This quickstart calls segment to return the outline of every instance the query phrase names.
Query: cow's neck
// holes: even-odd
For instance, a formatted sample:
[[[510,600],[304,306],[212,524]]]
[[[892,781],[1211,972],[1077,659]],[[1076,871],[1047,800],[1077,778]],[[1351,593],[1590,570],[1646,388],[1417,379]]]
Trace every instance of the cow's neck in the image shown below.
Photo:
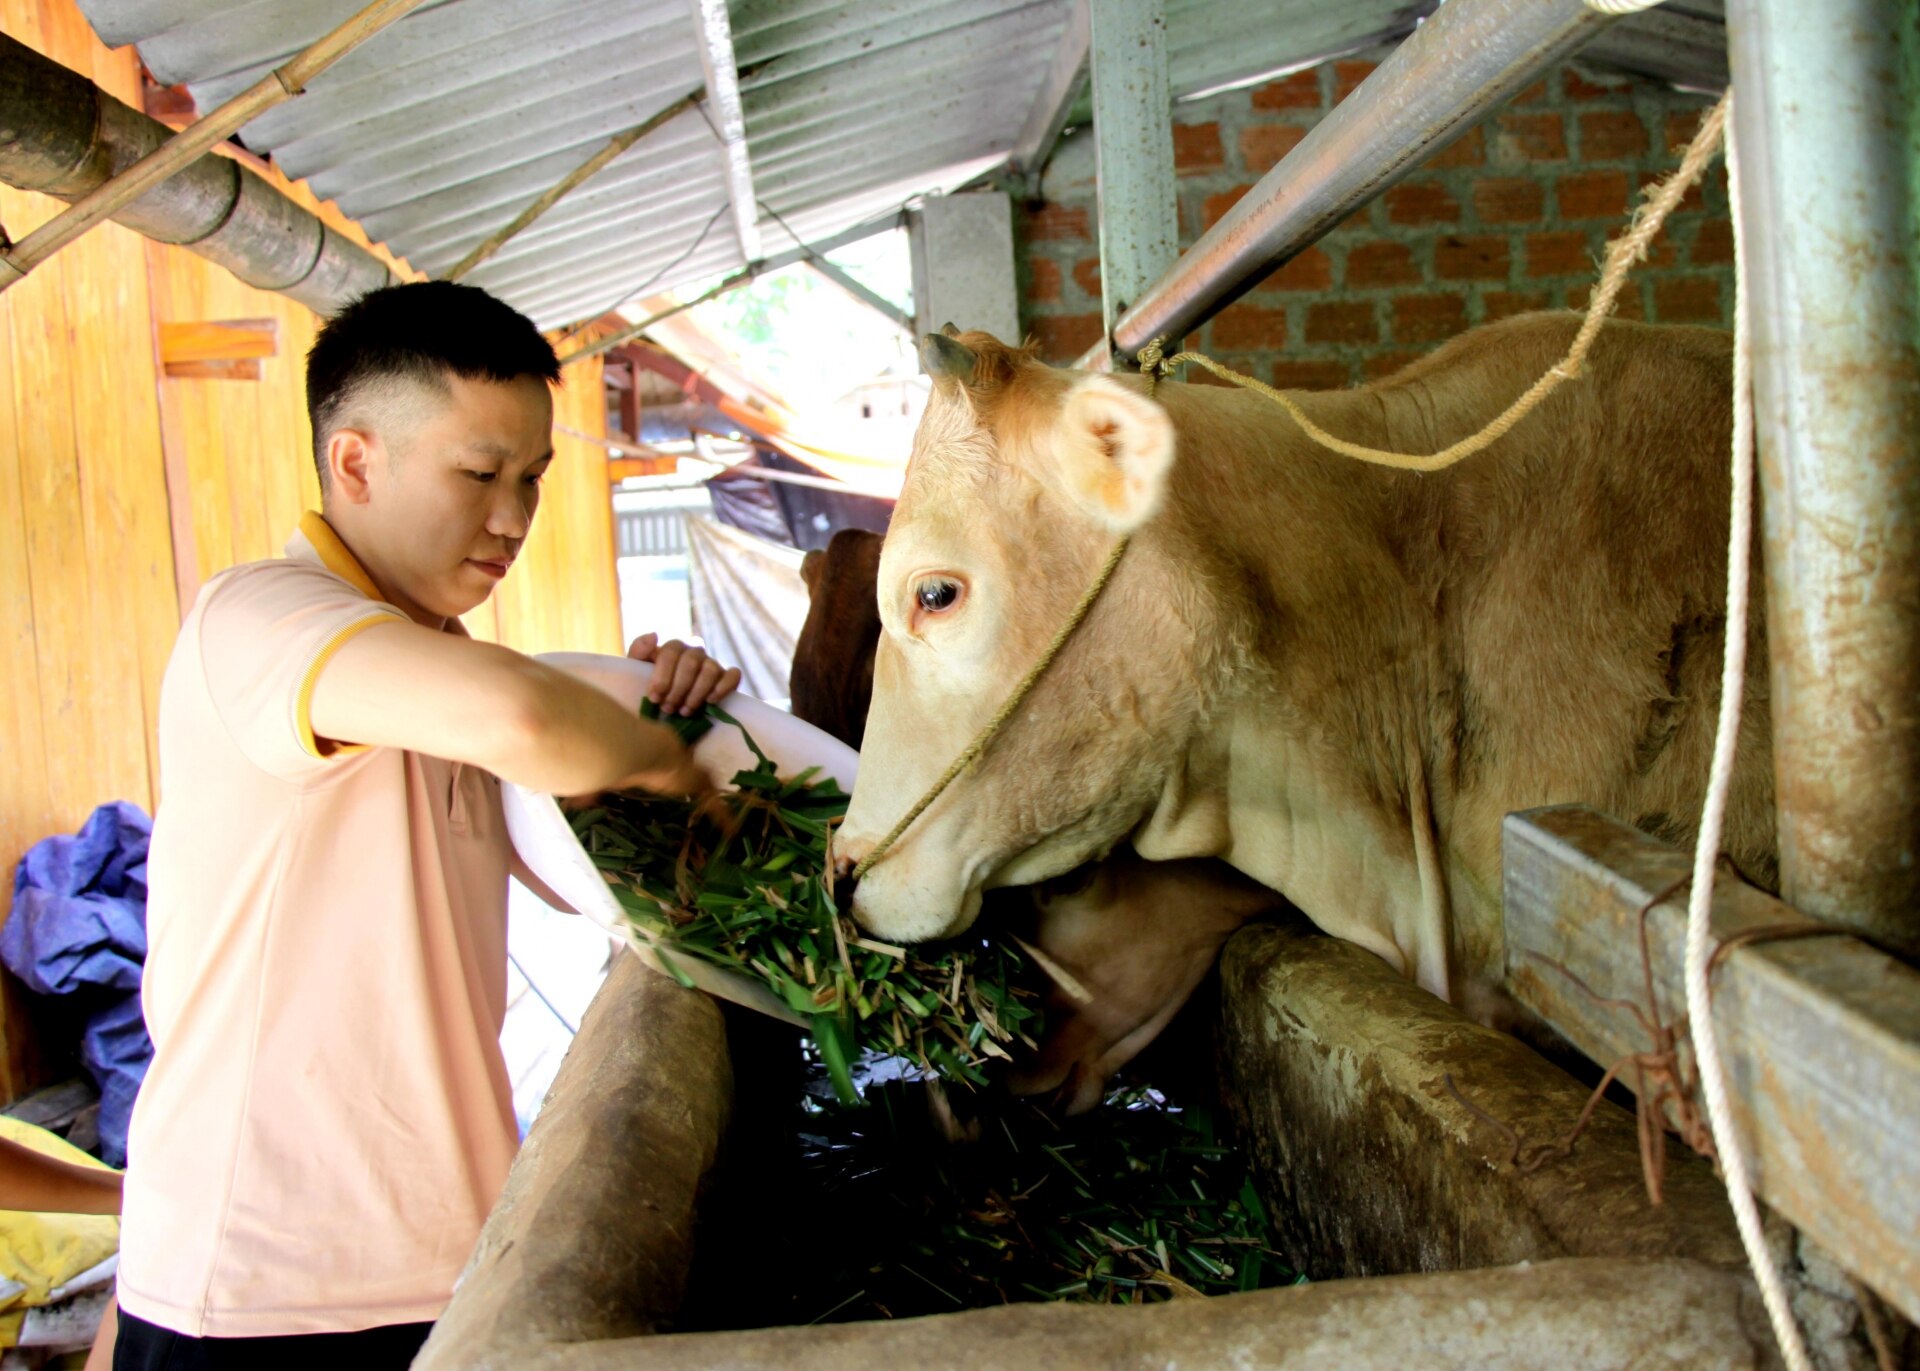
[[[1135,843],[1151,859],[1216,856],[1284,894],[1329,932],[1371,948],[1440,994],[1449,990],[1447,914],[1429,775],[1439,657],[1430,610],[1399,552],[1425,516],[1426,492],[1407,485],[1410,479],[1360,466],[1311,446],[1293,425],[1256,397],[1187,391],[1170,406],[1180,426],[1181,455],[1159,552],[1203,569],[1219,622],[1208,631],[1232,635],[1243,649],[1215,683],[1215,699]],[[1363,392],[1301,398],[1329,428],[1360,441],[1424,450],[1416,414],[1396,414]]]

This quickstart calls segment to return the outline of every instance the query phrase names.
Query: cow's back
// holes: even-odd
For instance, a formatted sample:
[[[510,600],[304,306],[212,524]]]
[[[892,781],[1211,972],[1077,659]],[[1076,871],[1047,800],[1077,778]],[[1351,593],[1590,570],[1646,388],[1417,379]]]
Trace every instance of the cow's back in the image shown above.
[[[824,551],[809,553],[802,570],[810,593],[809,613],[797,643],[789,680],[792,714],[859,749],[872,696],[874,656],[882,627],[877,605],[877,584],[882,535],[850,529],[837,532]]]

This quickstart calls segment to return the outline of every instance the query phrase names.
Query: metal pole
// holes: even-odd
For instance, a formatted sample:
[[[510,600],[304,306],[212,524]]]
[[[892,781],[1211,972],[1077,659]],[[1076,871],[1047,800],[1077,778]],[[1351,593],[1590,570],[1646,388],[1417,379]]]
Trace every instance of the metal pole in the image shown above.
[[[1173,345],[1263,278],[1463,133],[1552,65],[1572,53],[1615,22],[1579,0],[1448,0],[1215,225],[1109,327],[1113,353],[1130,362],[1146,343],[1161,337]],[[1112,363],[1105,344],[1084,355],[1079,364],[1104,368]],[[1095,99],[1099,96],[1100,23],[1103,5],[1095,3]]]
[[[1110,329],[1115,319],[1177,260],[1179,239],[1171,124],[1171,100],[1167,75],[1165,0],[1091,0],[1091,76],[1097,161],[1098,207],[1104,321]]]
[[[1739,149],[1754,349],[1754,387],[1762,482],[1773,730],[1783,897],[1796,908],[1920,957],[1920,312],[1914,175],[1920,163],[1920,14],[1909,0],[1733,0],[1727,18],[1736,96],[1733,128]]]
[[[707,107],[718,120],[715,130],[721,141],[736,235],[745,263],[752,263],[762,257],[762,245],[758,227],[759,210],[751,167],[738,74],[726,0],[690,0],[708,98]]]

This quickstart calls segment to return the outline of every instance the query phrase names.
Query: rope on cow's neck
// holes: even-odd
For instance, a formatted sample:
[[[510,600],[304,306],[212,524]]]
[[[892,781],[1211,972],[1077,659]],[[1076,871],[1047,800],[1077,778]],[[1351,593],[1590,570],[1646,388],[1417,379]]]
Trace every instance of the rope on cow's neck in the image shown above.
[[[1651,243],[1683,196],[1700,180],[1723,138],[1732,92],[1709,111],[1677,170],[1657,187],[1633,219],[1627,232],[1610,244],[1601,277],[1581,327],[1564,358],[1481,430],[1431,455],[1406,454],[1350,442],[1319,428],[1287,394],[1253,377],[1232,370],[1195,350],[1164,356],[1164,339],[1155,339],[1139,350],[1138,361],[1151,395],[1158,380],[1187,362],[1201,367],[1225,381],[1260,394],[1283,408],[1309,437],[1322,446],[1359,461],[1407,471],[1428,472],[1444,469],[1488,447],[1509,432],[1562,384],[1578,376],[1605,320],[1611,315],[1631,268],[1645,257]]]
[[[1026,673],[997,712],[962,753],[916,803],[853,869],[853,879],[857,882],[890,850],[913,822],[943,793],[946,788],[973,764],[1018,709],[1086,617],[1112,577],[1129,543],[1124,535],[1115,542],[1096,577],[1036,662]]]
[[[1262,394],[1284,408],[1311,438],[1332,450],[1361,461],[1419,472],[1439,470],[1487,447],[1509,431],[1560,385],[1577,376],[1633,265],[1644,257],[1652,240],[1685,193],[1697,183],[1722,140],[1731,94],[1710,110],[1676,172],[1660,184],[1635,217],[1627,233],[1610,245],[1605,267],[1582,326],[1564,359],[1481,431],[1430,456],[1402,454],[1347,442],[1319,428],[1283,392],[1192,351],[1164,357],[1162,339],[1141,348],[1138,361],[1150,396],[1161,378],[1187,362],[1199,365],[1227,381]],[[854,868],[853,880],[861,880],[951,783],[973,764],[1021,705],[1087,615],[1113,575],[1129,541],[1124,536],[1114,544],[1100,572],[1049,645],[994,716],[947,770]]]

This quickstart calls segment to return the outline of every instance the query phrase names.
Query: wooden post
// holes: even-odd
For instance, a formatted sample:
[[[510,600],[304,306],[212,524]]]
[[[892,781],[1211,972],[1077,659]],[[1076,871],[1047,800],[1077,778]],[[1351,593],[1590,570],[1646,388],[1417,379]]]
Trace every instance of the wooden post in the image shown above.
[[[5,291],[58,251],[201,156],[259,114],[301,93],[308,82],[356,47],[418,7],[425,0],[375,0],[343,24],[125,170],[94,189],[0,256],[0,293]]]
[[[1091,11],[1091,73],[1097,161],[1099,231],[1105,332],[1110,336],[1115,320],[1176,262],[1179,252],[1169,84],[1167,72],[1165,0],[1093,0]]]
[[[1920,1315],[1920,1086],[1920,971],[1729,876],[1716,881],[1711,935],[1724,950],[1731,939],[1751,942],[1726,951],[1712,978],[1714,1020],[1730,1080],[1734,1122],[1759,1195],[1912,1319]],[[1508,816],[1504,832],[1504,899],[1509,985],[1514,994],[1598,1063],[1609,1064],[1654,1047],[1645,1023],[1649,983],[1664,1023],[1684,1014],[1682,975],[1687,909],[1681,881],[1690,871],[1692,856],[1591,810],[1568,806]],[[1635,1090],[1647,1085],[1630,1067],[1620,1079]],[[1643,908],[1648,956],[1640,955]]]

